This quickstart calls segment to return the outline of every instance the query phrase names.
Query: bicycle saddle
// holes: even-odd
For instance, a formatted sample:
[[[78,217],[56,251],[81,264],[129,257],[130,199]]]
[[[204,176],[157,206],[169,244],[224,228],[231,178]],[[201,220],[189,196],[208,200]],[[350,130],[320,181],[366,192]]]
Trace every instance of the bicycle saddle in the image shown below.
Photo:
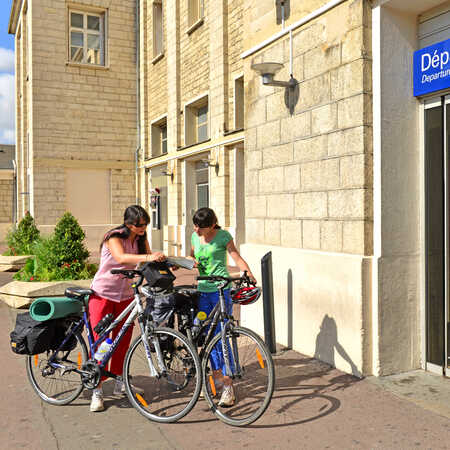
[[[94,291],[90,289],[83,288],[77,287],[67,287],[65,291],[65,296],[66,296],[73,299],[81,300],[85,298],[87,296],[94,294]]]

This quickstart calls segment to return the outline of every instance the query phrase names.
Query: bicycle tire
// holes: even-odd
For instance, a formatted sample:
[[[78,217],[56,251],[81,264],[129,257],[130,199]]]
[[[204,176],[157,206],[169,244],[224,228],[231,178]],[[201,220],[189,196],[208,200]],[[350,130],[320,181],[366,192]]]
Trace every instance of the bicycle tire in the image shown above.
[[[72,371],[70,367],[80,369],[86,362],[88,358],[87,348],[83,337],[78,333],[74,335],[77,342],[75,347],[68,351],[59,351],[57,354],[56,362],[65,365],[69,370],[56,369],[48,365],[48,357],[54,353],[53,351],[31,356],[27,354],[26,361],[26,368],[28,378],[34,390],[41,399],[50,404],[59,406],[69,404],[79,396],[84,388],[80,374]]]
[[[231,326],[228,330],[226,338],[236,341],[239,364],[241,368],[240,374],[236,373],[236,365],[233,358],[233,387],[236,398],[235,404],[230,407],[219,406],[220,395],[212,377],[211,353],[216,345],[221,346],[221,333],[217,334],[210,342],[207,347],[202,362],[203,384],[204,395],[211,409],[220,420],[229,425],[236,426],[244,426],[255,422],[265,411],[269,405],[273,394],[275,378],[274,364],[270,353],[262,339],[255,333],[247,328]],[[229,349],[234,345],[229,341]]]
[[[167,374],[159,377],[151,376],[145,349],[141,336],[135,339],[127,352],[124,363],[123,378],[127,395],[132,405],[140,414],[153,421],[161,423],[176,422],[190,412],[198,400],[201,390],[201,364],[196,350],[186,337],[179,332],[170,328],[160,327],[154,329],[152,336],[157,335],[167,369]],[[157,369],[159,366],[156,359],[156,352],[154,346],[150,343],[150,349],[152,360]]]

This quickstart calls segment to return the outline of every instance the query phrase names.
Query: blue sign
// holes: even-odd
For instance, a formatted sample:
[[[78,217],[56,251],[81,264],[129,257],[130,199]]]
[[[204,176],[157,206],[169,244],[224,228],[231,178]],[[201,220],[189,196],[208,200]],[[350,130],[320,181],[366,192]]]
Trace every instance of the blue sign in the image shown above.
[[[413,65],[414,63],[413,76],[414,96],[418,96],[450,87],[450,39],[427,47],[414,52]]]

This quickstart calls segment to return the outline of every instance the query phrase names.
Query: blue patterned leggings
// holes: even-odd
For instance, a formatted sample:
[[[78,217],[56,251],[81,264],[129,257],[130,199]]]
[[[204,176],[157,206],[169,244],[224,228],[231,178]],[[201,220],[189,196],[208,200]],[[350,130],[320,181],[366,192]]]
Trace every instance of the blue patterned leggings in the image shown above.
[[[208,315],[219,301],[219,294],[217,290],[216,292],[201,292],[199,300],[199,310],[204,312]],[[223,356],[221,340],[220,340],[211,352],[210,360],[212,369],[215,370],[221,369],[223,374],[226,374],[225,364]],[[232,302],[229,289],[224,291],[226,310],[228,314],[232,314]],[[221,332],[221,324],[219,323],[213,335],[215,335]],[[230,358],[231,370],[234,370],[232,358]],[[231,349],[228,345],[230,356],[231,354]]]

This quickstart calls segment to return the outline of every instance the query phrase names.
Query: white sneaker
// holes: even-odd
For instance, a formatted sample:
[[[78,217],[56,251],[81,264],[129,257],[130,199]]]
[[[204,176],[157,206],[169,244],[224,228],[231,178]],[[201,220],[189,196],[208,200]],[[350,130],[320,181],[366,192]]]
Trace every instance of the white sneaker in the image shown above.
[[[93,392],[90,405],[90,411],[93,412],[99,412],[104,410],[103,392],[99,389],[94,389]]]
[[[122,395],[126,394],[124,381],[116,380],[114,389],[113,394],[114,395]],[[144,390],[141,388],[131,385],[131,387],[134,393],[143,394]]]
[[[218,406],[227,406],[229,407],[234,405],[235,401],[235,397],[234,390],[232,385],[228,385],[230,386],[224,386],[221,397],[219,401]]]

